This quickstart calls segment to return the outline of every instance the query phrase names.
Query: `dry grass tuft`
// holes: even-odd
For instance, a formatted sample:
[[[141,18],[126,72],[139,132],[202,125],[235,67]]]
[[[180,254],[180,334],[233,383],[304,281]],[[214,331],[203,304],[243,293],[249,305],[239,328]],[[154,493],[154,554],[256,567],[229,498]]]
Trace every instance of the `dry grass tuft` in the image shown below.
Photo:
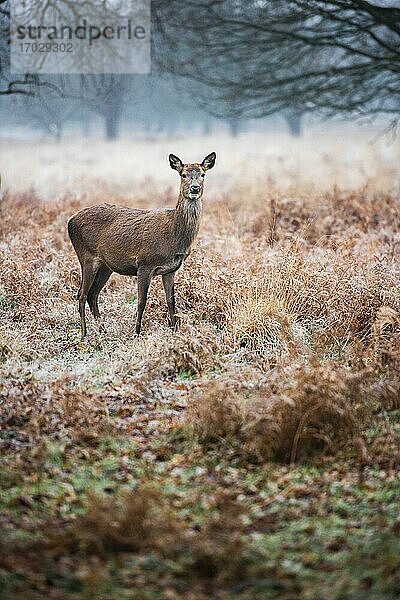
[[[263,354],[268,351],[272,354],[278,353],[295,342],[295,316],[290,312],[290,308],[281,298],[271,295],[268,284],[264,285],[256,283],[250,286],[239,299],[241,300],[234,301],[227,319],[229,320],[229,328],[233,338],[234,347],[246,348]]]
[[[176,333],[167,348],[165,358],[166,362],[170,364],[170,373],[178,374],[176,373],[186,374],[190,376],[199,375],[211,370],[218,366],[218,349],[215,342],[215,339],[211,332],[200,326],[197,330],[192,326],[182,326],[181,331]]]
[[[8,432],[8,439],[3,443],[3,447],[14,447],[32,445],[41,441],[45,435],[48,439],[87,444],[95,442],[98,436],[113,431],[114,426],[109,417],[107,406],[104,400],[89,393],[85,393],[73,388],[67,379],[62,382],[58,381],[51,384],[40,384],[36,382],[28,375],[23,381],[10,377],[6,384],[0,382],[0,421],[3,432]]]
[[[229,373],[219,380],[203,382],[192,393],[186,413],[186,422],[192,435],[206,447],[215,446],[227,449],[232,448],[245,458],[265,461],[272,458],[278,458],[292,463],[310,454],[323,450],[333,452],[345,444],[351,444],[358,440],[361,433],[373,415],[385,408],[395,408],[400,389],[398,377],[388,378],[377,384],[374,369],[364,369],[354,373],[347,367],[314,359],[309,362],[292,362],[282,369],[275,368],[270,374],[259,379],[256,385],[241,379],[240,373],[233,376]]]
[[[131,551],[136,552],[150,549],[154,550],[167,547],[176,540],[179,535],[179,524],[173,511],[168,507],[166,499],[152,484],[142,484],[140,488],[123,493],[116,497],[109,498],[92,493],[88,495],[85,513],[64,530],[58,530],[51,532],[47,539],[48,547],[54,556],[62,556],[65,552],[72,553],[78,552],[86,556],[93,554],[102,557],[110,553]]]

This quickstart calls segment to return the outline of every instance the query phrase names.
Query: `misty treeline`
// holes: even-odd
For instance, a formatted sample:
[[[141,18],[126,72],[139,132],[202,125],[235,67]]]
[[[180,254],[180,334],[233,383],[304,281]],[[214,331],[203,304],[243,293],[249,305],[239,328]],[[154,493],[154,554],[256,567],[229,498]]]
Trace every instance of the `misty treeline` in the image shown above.
[[[284,117],[292,133],[299,135],[303,114],[314,113],[327,117],[336,116],[362,118],[386,115],[394,126],[398,123],[400,107],[400,3],[396,1],[330,0],[161,0],[152,0],[152,73],[148,75],[89,75],[37,76],[26,74],[15,77],[10,74],[7,35],[10,18],[9,0],[0,0],[2,39],[0,51],[0,96],[22,97],[18,104],[33,126],[48,128],[57,138],[61,135],[65,123],[76,119],[87,132],[93,114],[103,119],[106,136],[111,139],[118,136],[122,117],[141,124],[146,130],[172,131],[181,126],[197,124],[207,132],[217,118],[226,121],[235,135],[246,119],[278,114]],[[71,9],[71,0],[58,0],[58,8]],[[33,4],[42,12],[49,3],[38,0]],[[84,3],[87,11],[95,2]]]
[[[27,127],[59,141],[68,132],[87,137],[101,128],[107,140],[115,140],[126,131],[143,133],[146,137],[159,136],[168,136],[195,128],[200,133],[209,134],[220,121],[197,106],[189,94],[177,91],[177,83],[172,76],[161,76],[95,74],[96,75],[47,76],[41,85],[34,87],[32,93],[12,94],[0,99],[0,123],[4,127],[13,126]]]

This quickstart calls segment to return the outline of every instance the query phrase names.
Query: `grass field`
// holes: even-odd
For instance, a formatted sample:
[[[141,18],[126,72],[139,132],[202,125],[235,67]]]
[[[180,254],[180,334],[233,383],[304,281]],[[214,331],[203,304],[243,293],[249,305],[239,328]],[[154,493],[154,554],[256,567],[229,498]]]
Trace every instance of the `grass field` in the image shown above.
[[[188,141],[144,142],[91,146],[11,143],[2,151],[4,192],[0,207],[0,438],[1,464],[0,519],[0,599],[225,599],[390,600],[400,595],[400,286],[400,244],[398,147],[370,146],[368,135],[347,135],[333,136],[291,141],[283,136],[256,148],[253,137],[196,140],[195,157]],[[179,181],[159,156],[169,150],[193,160],[215,149],[221,157],[206,183],[203,222],[193,252],[177,275],[177,303],[182,325],[175,335],[168,329],[161,281],[153,281],[140,338],[133,337],[136,303],[135,280],[114,275],[100,297],[101,328],[88,316],[89,337],[81,343],[75,294],[79,284],[78,262],[66,234],[66,219],[81,207],[103,201],[142,207],[173,206]],[[160,168],[160,176],[150,173],[150,157]]]

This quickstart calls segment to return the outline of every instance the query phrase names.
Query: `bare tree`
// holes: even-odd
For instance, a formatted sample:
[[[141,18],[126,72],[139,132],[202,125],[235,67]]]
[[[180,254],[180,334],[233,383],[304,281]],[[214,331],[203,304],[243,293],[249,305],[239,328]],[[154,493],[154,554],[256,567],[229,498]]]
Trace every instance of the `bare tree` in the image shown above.
[[[318,111],[328,115],[341,114],[362,116],[386,113],[398,121],[400,104],[400,8],[397,2],[372,2],[365,0],[254,0],[247,2],[240,0],[204,0],[198,3],[191,0],[155,0],[153,7],[155,30],[157,34],[154,54],[159,68],[175,72],[197,83],[192,88],[200,104],[217,116],[240,117],[262,117],[282,110],[297,115],[312,111]],[[170,48],[170,52],[165,52],[165,45]]]
[[[34,96],[23,95],[21,99],[23,110],[23,114],[29,119],[30,125],[41,130],[44,134],[52,136],[55,140],[60,141],[67,123],[73,120],[79,108],[79,104],[77,104],[77,99],[64,96],[47,87],[41,87]]]
[[[9,72],[9,40],[10,18],[10,13],[9,0],[0,0],[0,95],[23,94],[33,95],[35,89],[40,83],[39,78],[32,75],[25,75],[21,77],[12,77]]]
[[[20,94],[34,95],[40,87],[48,86],[55,90],[54,83],[50,83],[51,78],[41,73],[63,73],[67,75],[75,73],[122,73],[126,67],[126,48],[123,44],[119,47],[120,37],[116,41],[113,30],[110,37],[105,35],[105,30],[112,30],[115,25],[134,6],[140,5],[132,0],[87,0],[80,2],[73,0],[26,0],[22,3],[16,3],[16,13],[11,12],[11,0],[0,0],[0,95]],[[17,76],[12,74],[10,52],[13,40],[26,39],[17,36],[28,35],[28,40],[41,40],[43,45],[50,46],[54,40],[64,39],[63,29],[75,32],[75,41],[85,40],[84,44],[75,43],[70,45],[74,51],[62,54],[50,49],[43,52],[15,52],[13,66],[17,72],[24,73]],[[76,31],[79,27],[85,33],[84,38],[78,36]],[[90,52],[93,39],[96,43],[96,52]],[[86,34],[93,37],[86,43]],[[49,29],[57,30],[50,34]],[[128,26],[120,27],[126,30]],[[36,44],[26,44],[32,46]]]
[[[119,134],[119,126],[123,110],[125,98],[130,86],[130,79],[128,75],[114,74],[97,74],[95,75],[82,75],[80,79],[81,83],[81,88],[80,95],[82,99],[87,105],[89,109],[101,115],[104,119],[105,133],[106,139],[113,140],[117,138]]]

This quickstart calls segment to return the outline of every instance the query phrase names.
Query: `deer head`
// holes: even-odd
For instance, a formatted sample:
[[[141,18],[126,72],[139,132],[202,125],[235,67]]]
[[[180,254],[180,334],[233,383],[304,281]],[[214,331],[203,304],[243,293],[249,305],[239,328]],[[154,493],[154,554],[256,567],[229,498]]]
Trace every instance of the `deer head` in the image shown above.
[[[212,152],[203,159],[202,163],[189,163],[185,164],[176,156],[172,154],[169,155],[169,160],[171,168],[179,172],[181,179],[181,184],[180,195],[185,198],[194,201],[198,200],[202,197],[204,184],[205,173],[214,166],[216,158],[215,152]]]

